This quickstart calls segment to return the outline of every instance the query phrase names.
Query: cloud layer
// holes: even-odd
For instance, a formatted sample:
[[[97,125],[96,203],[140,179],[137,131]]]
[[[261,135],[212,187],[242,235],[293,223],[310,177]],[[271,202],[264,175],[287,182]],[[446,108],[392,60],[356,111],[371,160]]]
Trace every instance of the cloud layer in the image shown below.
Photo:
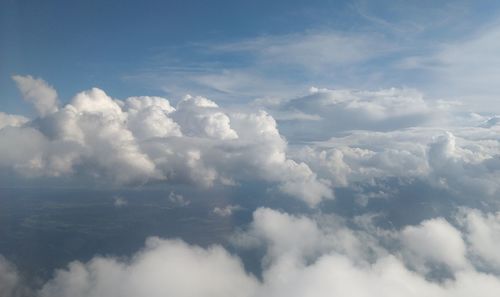
[[[241,182],[260,182],[314,206],[323,200],[333,198],[335,188],[378,183],[389,178],[419,179],[436,188],[445,189],[456,196],[475,195],[493,198],[499,193],[500,163],[499,126],[494,117],[462,112],[450,102],[425,100],[418,91],[401,89],[370,91],[334,90],[312,88],[308,96],[277,102],[264,102],[227,109],[204,97],[185,96],[173,107],[166,98],[148,96],[114,99],[98,88],[79,93],[65,106],[57,108],[56,92],[41,79],[16,76],[16,80],[27,99],[35,105],[51,106],[34,119],[13,115],[1,114],[0,145],[0,168],[20,176],[35,178],[67,179],[94,185],[143,185],[153,183],[189,183],[202,187],[211,187],[215,185],[236,186]],[[291,146],[282,134],[292,141]],[[303,144],[304,138],[312,141]],[[363,193],[367,197],[374,193]]]
[[[96,257],[85,263],[77,261],[70,263],[66,268],[56,271],[53,278],[30,294],[37,297],[82,296],[90,297],[175,296],[329,296],[333,294],[343,296],[447,296],[497,296],[500,291],[500,266],[494,261],[486,269],[480,261],[491,259],[489,248],[499,248],[498,234],[499,215],[483,213],[477,210],[463,209],[457,213],[455,226],[442,218],[436,218],[402,229],[382,229],[374,226],[368,217],[360,217],[347,220],[333,215],[305,216],[296,216],[267,208],[259,208],[254,212],[252,224],[245,230],[234,235],[233,242],[242,249],[263,248],[266,252],[262,260],[262,275],[260,279],[246,272],[241,260],[218,245],[205,248],[190,245],[178,240],[167,240],[154,237],[147,240],[145,247],[128,259],[120,259],[109,257]],[[4,272],[0,281],[0,291],[10,295],[23,288],[14,267],[2,259],[0,270]],[[481,237],[486,233],[494,238]],[[482,246],[487,246],[485,250],[477,250]]]
[[[23,96],[39,111],[34,119],[0,113],[0,170],[24,181],[41,179],[56,183],[60,181],[102,187],[190,184],[203,189],[214,187],[238,187],[246,183],[257,183],[270,190],[298,199],[311,208],[303,215],[261,207],[254,210],[251,224],[231,235],[233,255],[221,246],[199,247],[177,240],[150,238],[143,249],[128,258],[96,257],[85,263],[76,261],[59,270],[39,288],[28,289],[12,264],[0,257],[0,294],[14,296],[108,296],[332,296],[478,296],[477,287],[485,288],[479,296],[497,296],[500,291],[500,259],[496,252],[500,246],[500,215],[484,209],[495,209],[500,186],[500,127],[497,116],[465,112],[452,102],[431,101],[415,90],[393,88],[375,91],[312,89],[308,95],[279,101],[259,100],[251,104],[224,108],[208,98],[188,95],[174,104],[162,97],[140,96],[117,100],[97,88],[78,93],[65,105],[59,105],[56,91],[40,78],[15,76]],[[445,212],[412,224],[392,222],[381,212],[370,211],[370,201],[382,200],[395,209],[402,203],[401,185],[417,183],[445,194],[453,201]],[[328,214],[320,209],[323,201],[334,198],[334,191],[350,190],[360,212],[352,217]],[[241,251],[261,251],[261,275],[255,276],[247,272],[238,255]],[[210,208],[211,215],[226,219],[245,208],[232,203]],[[191,200],[171,190],[168,200],[178,207],[189,207]],[[439,199],[418,191],[412,195],[423,201]],[[128,207],[126,200],[116,195],[116,207]]]

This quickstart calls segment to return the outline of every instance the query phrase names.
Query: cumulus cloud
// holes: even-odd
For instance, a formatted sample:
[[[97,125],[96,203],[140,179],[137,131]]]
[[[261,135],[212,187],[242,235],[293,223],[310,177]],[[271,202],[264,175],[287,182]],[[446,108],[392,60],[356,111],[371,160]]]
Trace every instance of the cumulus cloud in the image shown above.
[[[97,297],[168,296],[253,296],[257,282],[255,278],[245,273],[239,260],[220,247],[215,246],[207,249],[188,245],[180,241],[164,240],[157,238],[149,238],[143,250],[135,254],[130,261],[124,262],[117,259],[97,257],[87,263],[74,262],[69,265],[67,269],[58,271],[53,279],[44,285],[36,296],[43,297],[61,297],[65,296],[86,297],[93,296]]]
[[[418,91],[406,89],[390,89],[375,91],[335,90],[312,88],[310,95],[278,102],[271,106],[258,104],[269,111],[255,110],[255,105],[226,109],[209,99],[201,96],[185,96],[174,108],[166,98],[142,96],[120,100],[112,98],[100,89],[95,88],[77,94],[66,106],[50,110],[42,117],[31,120],[17,116],[0,114],[0,147],[2,151],[0,166],[5,170],[11,170],[22,176],[79,178],[95,184],[142,185],[155,182],[176,183],[189,183],[208,188],[217,185],[235,186],[242,181],[258,181],[266,183],[285,194],[298,198],[313,206],[334,197],[333,188],[364,184],[373,184],[380,180],[393,177],[422,180],[434,187],[445,189],[456,196],[480,194],[485,197],[494,197],[499,191],[500,165],[499,125],[495,124],[495,116],[458,113],[442,102],[429,102]],[[360,193],[360,197],[371,197],[373,193]],[[277,121],[272,114],[286,118]],[[308,143],[299,142],[305,139],[316,140]],[[289,116],[301,114],[297,119]],[[291,140],[291,146],[283,134]]]
[[[463,268],[467,265],[466,254],[466,247],[460,232],[444,219],[432,219],[423,222],[417,226],[409,226],[403,229],[401,233],[401,240],[410,262],[416,265],[426,265],[421,263],[428,262],[447,265],[450,269],[459,269]]]
[[[178,111],[175,115],[175,119],[180,123],[185,131],[189,135],[202,135],[211,138],[225,140],[238,138],[237,134],[230,126],[230,121],[229,117],[218,109],[219,106],[214,102],[204,97],[193,97],[188,95],[179,102],[177,107]]]
[[[56,90],[45,82],[45,81],[39,78],[35,78],[31,76],[24,76],[16,75],[11,78],[15,81],[25,100],[33,104],[38,113],[42,117],[53,112],[57,111],[58,107],[58,96]]]
[[[362,184],[376,184],[388,178],[393,178],[422,181],[432,187],[446,190],[453,196],[461,199],[480,196],[483,202],[493,201],[500,190],[500,184],[497,182],[500,176],[500,145],[497,126],[486,128],[479,126],[467,126],[463,127],[451,126],[444,128],[436,127],[417,127],[383,132],[353,131],[343,136],[302,146],[293,147],[290,154],[295,160],[305,162],[319,177],[331,181],[335,187],[351,187]]]
[[[11,126],[18,127],[28,122],[30,120],[24,116],[7,114],[3,112],[0,112],[0,129],[7,126]]]
[[[470,246],[470,250],[472,254],[479,258],[480,263],[486,267],[500,272],[500,257],[497,252],[500,245],[500,212],[492,213],[483,213],[477,210],[464,209],[461,214],[460,221],[466,230],[466,239]]]
[[[127,126],[132,133],[140,140],[157,137],[182,136],[181,130],[179,125],[171,119],[168,115],[176,110],[174,109],[166,99],[159,97],[151,97],[144,96],[140,97],[131,97],[126,100],[125,107],[128,115],[127,122]]]
[[[462,239],[477,231],[470,229],[458,229],[442,218],[435,218],[401,230],[381,229],[372,225],[366,219],[356,218],[347,221],[339,217],[324,215],[310,217],[293,215],[266,208],[255,210],[253,221],[247,230],[235,237],[238,244],[250,248],[256,244],[267,250],[262,263],[262,277],[258,279],[246,271],[240,259],[219,246],[201,247],[190,245],[178,240],[167,240],[154,237],[148,239],[145,247],[127,259],[98,256],[85,263],[74,261],[65,268],[56,271],[53,277],[31,295],[39,297],[78,296],[112,297],[117,296],[272,296],[329,296],[333,294],[341,296],[432,296],[437,297],[466,296],[497,296],[500,291],[500,275],[495,272],[487,273],[478,268],[466,249],[471,248],[472,241]],[[413,268],[416,259],[423,265],[429,265],[428,259],[455,266],[445,279],[434,278],[425,271]],[[9,294],[18,284],[18,275],[9,263],[4,260],[1,266],[0,288]],[[463,213],[468,222],[470,215],[488,219],[487,215],[476,210],[464,209]],[[387,247],[384,242],[400,239],[403,245]],[[420,256],[408,262],[407,252]],[[493,245],[498,248],[498,241]]]
[[[388,131],[417,126],[428,126],[434,123],[442,124],[449,120],[446,115],[450,107],[442,102],[432,102],[424,99],[423,94],[413,89],[402,89],[394,88],[369,91],[346,89],[329,89],[312,87],[307,95],[286,100],[274,101],[258,100],[255,104],[266,106],[278,120],[283,133],[291,139],[306,140],[324,140],[343,132],[354,130]]]
[[[112,98],[100,89],[94,88],[76,94],[69,103],[60,108],[45,109],[42,117],[27,121],[11,117],[5,127],[0,130],[0,146],[2,153],[0,164],[3,168],[27,177],[62,177],[85,180],[93,184],[142,185],[152,182],[189,183],[204,187],[211,187],[217,184],[229,186],[237,184],[239,180],[264,182],[272,185],[283,193],[303,200],[313,207],[324,199],[334,197],[328,181],[317,177],[307,164],[290,159],[287,155],[287,142],[279,133],[276,122],[272,116],[263,111],[249,111],[245,109],[237,111],[226,110],[207,98],[187,96],[178,102],[176,107],[171,106],[167,99],[159,97],[132,97],[122,100]],[[42,84],[40,80],[34,80],[37,85]]]

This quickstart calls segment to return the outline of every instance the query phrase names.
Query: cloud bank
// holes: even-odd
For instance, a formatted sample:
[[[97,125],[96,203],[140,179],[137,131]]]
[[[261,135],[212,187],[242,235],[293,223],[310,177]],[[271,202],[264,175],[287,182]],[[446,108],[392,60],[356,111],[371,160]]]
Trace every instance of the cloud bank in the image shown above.
[[[232,185],[237,180],[255,180],[273,184],[282,192],[303,200],[312,205],[316,204],[323,199],[333,197],[328,181],[317,178],[307,164],[294,161],[287,157],[287,142],[279,133],[275,119],[264,111],[226,111],[208,98],[185,96],[174,108],[167,99],[158,97],[131,97],[122,101],[110,97],[102,90],[95,88],[77,94],[70,102],[61,108],[47,109],[37,118],[27,121],[14,121],[11,115],[0,133],[0,167],[26,177],[77,177],[97,184],[138,185],[156,182],[190,183],[203,187],[210,187],[215,184]],[[47,87],[43,80],[16,76],[17,81],[35,83],[37,88]],[[44,100],[37,94],[35,103]],[[31,94],[24,94],[28,98],[35,98]]]
[[[186,183],[208,188],[218,185],[237,186],[241,182],[257,182],[314,206],[324,200],[333,198],[335,188],[384,183],[387,178],[418,179],[433,187],[448,190],[453,196],[480,195],[491,200],[499,193],[500,163],[499,126],[496,117],[461,111],[453,102],[428,101],[417,90],[393,89],[374,91],[335,90],[312,88],[310,95],[277,102],[260,101],[254,104],[225,108],[204,97],[186,95],[174,107],[166,98],[146,96],[132,97],[121,100],[112,98],[102,90],[96,88],[77,93],[68,104],[57,108],[56,92],[41,79],[16,76],[20,89],[30,102],[51,102],[38,117],[31,119],[16,115],[0,114],[0,151],[0,170],[31,179],[42,178],[71,180],[97,186],[138,186],[156,183],[174,184]],[[374,193],[363,193],[367,197]]]

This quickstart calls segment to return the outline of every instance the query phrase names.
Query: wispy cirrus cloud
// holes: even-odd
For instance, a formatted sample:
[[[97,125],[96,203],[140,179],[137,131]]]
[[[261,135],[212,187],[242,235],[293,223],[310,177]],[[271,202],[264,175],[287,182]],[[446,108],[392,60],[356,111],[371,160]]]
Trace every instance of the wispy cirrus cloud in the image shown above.
[[[335,81],[339,83],[346,82],[356,76],[365,68],[366,64],[400,50],[400,46],[396,43],[390,42],[381,34],[356,33],[352,34],[328,30],[315,30],[283,35],[268,35],[228,42],[194,44],[187,48],[198,59],[194,68],[187,67],[192,61],[181,59],[173,62],[169,57],[175,54],[176,50],[169,54],[161,53],[152,59],[151,66],[145,68],[137,74],[127,76],[127,79],[155,82],[156,86],[170,93],[176,93],[183,89],[198,90],[206,95],[216,96],[220,98],[238,98],[238,100],[261,98],[272,98],[295,95],[298,90],[310,87],[312,81]],[[178,63],[185,67],[177,68]]]
[[[500,49],[500,25],[497,20],[493,23],[482,27],[474,32],[459,39],[440,43],[425,55],[408,56],[399,61],[397,66],[407,69],[416,70],[428,75],[432,78],[426,88],[437,96],[447,98],[453,98],[462,102],[472,109],[488,112],[500,110],[500,106],[497,102],[497,95],[500,91],[498,84],[498,77],[500,77],[500,59],[497,54]]]

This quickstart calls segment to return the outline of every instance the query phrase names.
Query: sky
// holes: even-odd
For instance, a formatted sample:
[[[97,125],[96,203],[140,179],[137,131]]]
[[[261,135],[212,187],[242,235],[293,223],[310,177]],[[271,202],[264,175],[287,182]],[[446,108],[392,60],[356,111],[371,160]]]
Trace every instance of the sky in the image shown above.
[[[5,109],[25,114],[28,109],[20,104],[19,96],[11,79],[12,74],[41,76],[56,87],[66,102],[82,88],[101,87],[119,99],[134,94],[163,95],[175,98],[190,93],[207,96],[212,95],[231,102],[267,97],[280,97],[306,92],[309,87],[374,89],[392,87],[418,88],[432,99],[462,100],[478,111],[491,111],[492,104],[498,112],[496,101],[498,59],[495,54],[498,47],[498,3],[491,1],[372,1],[310,1],[306,4],[300,1],[151,1],[145,3],[134,1],[78,1],[72,4],[65,1],[2,1],[2,28],[0,32],[1,49],[0,53],[2,102]]]
[[[4,1],[0,8],[0,296],[12,297],[259,296],[496,296],[500,295],[500,106],[497,97],[500,93],[500,6],[492,1],[168,1]]]

